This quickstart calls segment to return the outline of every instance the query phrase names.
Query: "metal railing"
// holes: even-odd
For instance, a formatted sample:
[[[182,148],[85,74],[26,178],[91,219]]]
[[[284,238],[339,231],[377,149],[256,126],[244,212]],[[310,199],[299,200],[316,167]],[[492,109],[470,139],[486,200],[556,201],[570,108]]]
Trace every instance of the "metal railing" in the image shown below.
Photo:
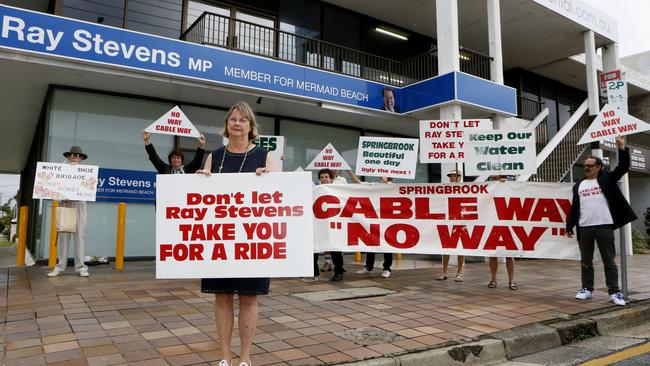
[[[575,162],[585,150],[586,145],[578,145],[577,143],[588,128],[590,123],[587,109],[581,107],[574,113],[582,113],[578,116],[573,116],[565,123],[569,123],[573,117],[578,117],[575,122],[566,133],[564,137],[543,161],[538,167],[537,174],[531,176],[528,180],[533,181],[556,182],[562,181]],[[547,134],[547,119],[536,127],[536,132],[538,153],[538,157],[555,136],[550,138]],[[558,138],[563,131],[558,131]]]
[[[200,44],[237,50],[302,65],[358,77],[396,86],[402,86],[436,76],[438,72],[437,53],[435,49],[402,62],[319,40],[298,35],[277,29],[207,12],[204,12],[181,36],[182,40]],[[460,52],[460,65],[461,71],[490,80],[490,57],[461,47]]]
[[[519,112],[518,117],[525,119],[532,120],[541,112],[544,107],[544,103],[536,100],[521,96],[517,97],[518,110]]]

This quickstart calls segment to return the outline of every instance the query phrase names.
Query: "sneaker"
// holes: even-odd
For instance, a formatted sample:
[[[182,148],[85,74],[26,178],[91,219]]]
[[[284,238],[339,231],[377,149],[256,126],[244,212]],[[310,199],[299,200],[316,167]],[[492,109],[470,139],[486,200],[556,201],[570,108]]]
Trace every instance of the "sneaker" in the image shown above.
[[[619,293],[612,294],[610,297],[610,301],[614,303],[615,305],[624,306],[626,303],[624,299],[624,297],[622,293],[618,292]]]
[[[338,281],[342,281],[343,277],[343,274],[336,274],[329,280],[332,281],[336,282]]]
[[[58,270],[60,269],[55,268],[55,269],[48,273],[47,276],[50,277],[55,277],[59,276],[64,275],[64,271]]]
[[[590,299],[593,297],[592,293],[593,292],[585,288],[581,288],[577,293],[575,297],[577,299],[583,300]]]
[[[384,278],[389,278],[391,275],[391,271],[389,270],[383,270],[381,276]]]
[[[243,361],[241,362],[240,362],[239,366],[252,366],[252,361],[247,362],[249,363]]]
[[[89,277],[89,272],[86,270],[82,270],[79,272],[79,276],[84,277]]]
[[[319,281],[318,277],[303,277],[302,276],[301,281],[306,282],[315,282]]]
[[[364,267],[363,269],[356,271],[356,274],[361,275],[366,275],[371,273],[371,271]]]
[[[227,362],[226,360],[223,360],[219,361],[219,362],[217,366],[229,366],[228,360]]]

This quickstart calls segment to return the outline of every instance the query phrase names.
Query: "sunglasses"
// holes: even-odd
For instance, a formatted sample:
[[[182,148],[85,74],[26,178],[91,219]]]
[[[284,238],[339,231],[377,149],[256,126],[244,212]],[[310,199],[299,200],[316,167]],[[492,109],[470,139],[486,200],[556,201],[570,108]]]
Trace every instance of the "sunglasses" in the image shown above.
[[[586,169],[590,169],[595,167],[598,165],[594,164],[584,164],[584,168]]]
[[[70,153],[69,156],[72,157],[81,157],[81,155],[79,154],[74,153]]]

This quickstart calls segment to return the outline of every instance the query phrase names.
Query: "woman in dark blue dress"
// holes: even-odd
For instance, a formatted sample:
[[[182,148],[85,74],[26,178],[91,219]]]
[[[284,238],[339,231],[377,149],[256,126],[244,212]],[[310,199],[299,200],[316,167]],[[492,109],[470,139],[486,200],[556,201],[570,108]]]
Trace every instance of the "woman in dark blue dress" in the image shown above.
[[[257,295],[265,295],[269,292],[270,278],[224,278],[222,279],[202,279],[201,288],[202,293],[215,293],[215,318],[223,357],[217,366],[230,366],[232,336],[234,321],[234,294],[238,295],[240,305],[239,318],[239,330],[241,341],[240,366],[250,366],[250,351],[257,324],[258,312]],[[246,102],[240,102],[231,107],[226,117],[223,135],[229,139],[228,145],[218,149],[208,156],[204,169],[196,172],[208,175],[212,173],[235,173],[254,172],[258,175],[275,169],[270,154],[265,150],[251,143],[257,136],[257,131],[255,117],[251,108]]]

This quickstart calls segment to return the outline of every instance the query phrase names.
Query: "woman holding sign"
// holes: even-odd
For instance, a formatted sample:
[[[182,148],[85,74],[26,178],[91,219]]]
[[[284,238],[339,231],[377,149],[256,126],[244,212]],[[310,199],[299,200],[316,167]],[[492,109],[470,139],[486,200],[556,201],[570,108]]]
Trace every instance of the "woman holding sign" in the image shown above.
[[[258,309],[257,296],[268,294],[270,282],[270,278],[225,278],[221,279],[202,279],[201,286],[202,293],[215,293],[215,317],[218,335],[221,346],[222,356],[218,366],[231,366],[231,349],[234,320],[234,294],[238,294],[239,302],[239,330],[241,341],[240,366],[250,366],[250,352],[258,318]],[[229,138],[228,145],[220,148],[208,155],[204,168],[196,172],[208,176],[212,173],[247,173],[254,172],[258,175],[275,170],[271,155],[268,151],[251,143],[258,135],[254,113],[249,105],[244,102],[239,102],[230,108],[225,120],[225,126],[223,136]]]

